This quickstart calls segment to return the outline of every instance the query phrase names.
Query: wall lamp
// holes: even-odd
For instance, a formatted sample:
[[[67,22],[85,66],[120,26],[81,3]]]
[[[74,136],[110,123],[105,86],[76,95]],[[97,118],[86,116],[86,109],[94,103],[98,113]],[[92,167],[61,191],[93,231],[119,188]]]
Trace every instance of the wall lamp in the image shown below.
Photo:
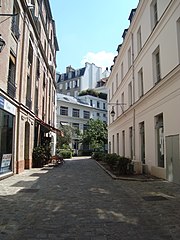
[[[0,36],[0,53],[1,53],[6,44],[5,40],[3,39],[1,33]],[[4,16],[11,17],[18,15],[18,13],[14,13],[16,14],[0,14],[0,16]]]
[[[124,103],[108,103],[108,105],[113,105],[111,110],[110,113],[113,118],[115,115],[114,105],[117,106],[119,105],[121,108],[122,112],[124,112],[123,106],[127,105]]]
[[[0,36],[0,53],[1,53],[6,44],[5,40],[3,39],[1,33]],[[20,13],[15,13],[11,14],[7,13],[2,13],[4,14],[0,14],[0,18],[1,16],[4,17],[13,17],[18,15]],[[33,4],[29,3],[27,5],[28,10],[29,9],[34,9],[35,7]]]

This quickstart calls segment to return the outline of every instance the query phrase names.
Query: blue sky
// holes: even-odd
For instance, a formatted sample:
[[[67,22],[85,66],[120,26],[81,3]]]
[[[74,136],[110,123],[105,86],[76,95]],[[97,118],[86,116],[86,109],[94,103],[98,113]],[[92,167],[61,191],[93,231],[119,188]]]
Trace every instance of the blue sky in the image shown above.
[[[87,1],[81,0],[50,0],[50,3],[53,16],[56,23],[56,32],[60,49],[60,50],[57,54],[57,71],[61,72],[65,72],[67,66],[71,65],[73,68],[77,69],[83,67],[85,62],[95,63],[98,66],[103,68],[111,66],[117,47],[122,41],[122,34],[125,28],[128,28],[129,24],[128,18],[132,8],[136,8],[138,4],[139,0],[98,0],[91,0]]]

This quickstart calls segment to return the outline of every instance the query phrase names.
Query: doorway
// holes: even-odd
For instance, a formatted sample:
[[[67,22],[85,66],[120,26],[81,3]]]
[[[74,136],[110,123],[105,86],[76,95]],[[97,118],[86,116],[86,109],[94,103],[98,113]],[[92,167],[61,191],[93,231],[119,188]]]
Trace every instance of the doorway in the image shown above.
[[[167,180],[171,182],[174,182],[180,184],[180,166],[179,149],[179,135],[174,135],[170,136],[167,136],[166,139],[166,162],[167,160],[166,168],[166,172]]]

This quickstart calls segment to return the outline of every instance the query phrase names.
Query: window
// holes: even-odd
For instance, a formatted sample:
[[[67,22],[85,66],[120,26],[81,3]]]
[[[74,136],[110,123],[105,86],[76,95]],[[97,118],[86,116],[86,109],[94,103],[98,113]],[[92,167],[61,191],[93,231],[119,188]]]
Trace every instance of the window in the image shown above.
[[[39,57],[37,57],[36,68],[36,79],[39,79],[40,75],[40,64]]]
[[[106,118],[106,114],[103,114],[103,117]]]
[[[140,159],[143,164],[145,164],[145,137],[144,126],[144,122],[140,122],[142,123],[139,123],[139,127],[140,139]]]
[[[133,159],[133,129],[131,126],[129,129],[129,139],[130,153],[130,158]]]
[[[125,131],[123,129],[122,134],[122,156],[125,156]]]
[[[117,153],[119,156],[119,133],[117,133]]]
[[[35,94],[34,107],[35,114],[38,115],[38,88],[36,85],[35,90]]]
[[[83,124],[83,131],[87,130],[89,126],[88,124]]]
[[[150,7],[150,10],[151,14],[150,12],[151,16],[151,27],[153,30],[156,25],[158,21],[158,15],[157,4],[157,0],[153,0]]]
[[[100,104],[98,100],[97,103],[97,108],[100,108]]]
[[[17,40],[18,39],[19,39],[20,34],[19,31],[19,14],[16,13],[20,12],[19,11],[18,8],[15,4],[13,7],[13,14],[14,14],[18,14],[16,15],[12,16],[12,20],[11,29],[13,33]]]
[[[178,50],[179,64],[180,62],[180,17],[177,22],[177,38],[178,46]]]
[[[74,80],[76,81],[73,81],[73,86],[74,88],[78,88],[79,87],[78,84],[78,80]]]
[[[114,149],[115,145],[114,147],[115,142],[114,139],[114,134],[112,137],[112,153],[115,153]]]
[[[82,116],[86,119],[89,119],[90,117],[90,112],[88,111],[84,111],[83,114],[85,116]]]
[[[0,170],[0,174],[2,174],[13,171],[12,170],[12,159],[13,145],[13,141],[14,123],[14,116],[5,111],[1,109],[0,110],[0,117],[1,115],[0,122],[0,140],[1,138],[0,147],[0,163],[1,167]]]
[[[8,86],[7,91],[8,95],[14,98],[15,98],[16,94],[15,76],[16,66],[15,64],[16,60],[14,56],[12,55],[10,55],[9,63],[9,67],[8,82]]]
[[[63,84],[59,84],[59,90],[62,90],[63,88]]]
[[[123,79],[124,75],[124,71],[123,62],[121,64],[121,82]]]
[[[93,100],[90,100],[90,106],[93,106]]]
[[[114,93],[114,82],[112,82],[112,97]]]
[[[63,115],[68,116],[68,107],[60,106],[60,115]]]
[[[131,46],[128,51],[128,70],[131,66]]]
[[[132,104],[132,82],[130,82],[128,86],[128,103],[130,107]]]
[[[66,82],[66,90],[69,90],[70,88],[70,82]]]
[[[74,97],[78,97],[78,91],[74,91]]]
[[[119,115],[119,109],[118,100],[116,100],[116,111],[115,109],[116,117],[120,116]]]
[[[72,125],[74,126],[72,127],[79,130],[79,123],[73,123]]]
[[[156,140],[156,145],[157,159],[158,167],[164,167],[164,129],[163,118],[163,114],[159,114],[159,115],[155,117],[155,124]]]
[[[103,103],[103,109],[106,110],[106,105],[107,104]]]
[[[160,63],[160,52],[159,45],[156,50],[154,52],[152,57],[153,59],[153,66],[154,82],[155,84],[159,82],[161,79]]]
[[[141,31],[141,27],[139,27],[137,34],[137,53],[139,53],[142,47],[142,40]]]
[[[116,75],[116,91],[118,88],[118,72]]]
[[[97,117],[101,116],[100,115],[100,113],[97,113]]]
[[[26,93],[26,105],[30,110],[31,108],[32,103],[31,98],[31,78],[28,74],[27,78]]]
[[[72,116],[74,117],[78,117],[79,119],[79,111],[80,113],[79,109],[75,109],[73,108]]]
[[[124,91],[121,95],[121,99],[122,107],[122,112],[124,112]]]
[[[143,81],[143,70],[142,67],[138,73],[138,91],[139,97],[142,97],[144,94],[144,88],[143,84],[144,86]]]

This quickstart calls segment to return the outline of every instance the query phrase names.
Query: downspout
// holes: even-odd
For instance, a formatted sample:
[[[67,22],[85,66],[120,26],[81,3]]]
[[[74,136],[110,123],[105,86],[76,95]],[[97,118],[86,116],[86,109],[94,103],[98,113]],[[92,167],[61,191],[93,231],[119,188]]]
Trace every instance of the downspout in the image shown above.
[[[133,85],[132,83],[133,93],[133,105],[134,107],[135,99],[135,75],[134,71],[135,73],[134,68],[134,46],[133,33],[131,33],[132,50],[132,81]],[[135,146],[136,148],[135,141],[135,106],[133,109],[133,160],[136,160],[136,155]]]

